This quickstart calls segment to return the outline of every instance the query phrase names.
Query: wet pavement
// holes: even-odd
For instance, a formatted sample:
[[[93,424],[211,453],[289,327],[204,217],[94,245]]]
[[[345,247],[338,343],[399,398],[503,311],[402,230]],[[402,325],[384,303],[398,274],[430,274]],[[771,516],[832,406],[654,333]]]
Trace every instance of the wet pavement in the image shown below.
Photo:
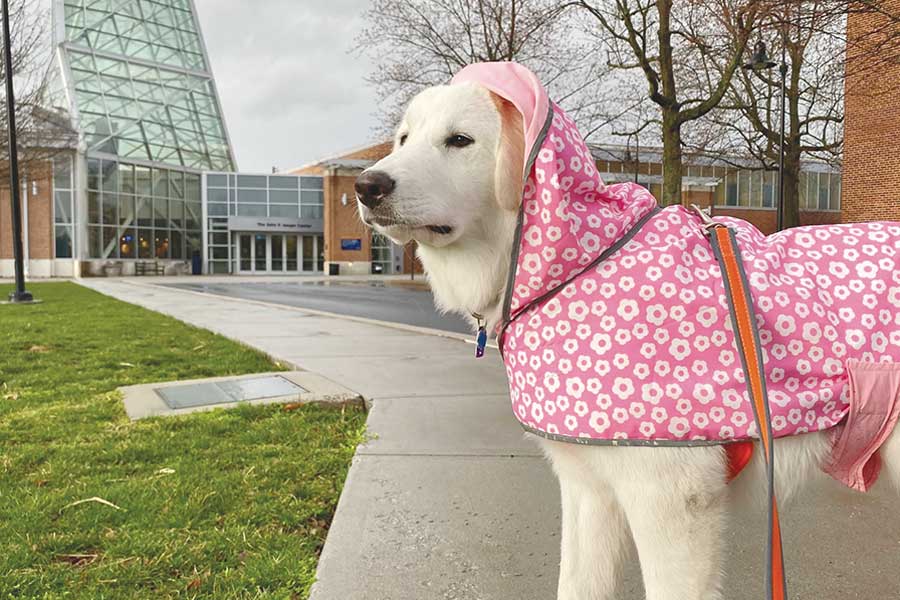
[[[442,315],[435,308],[431,291],[373,281],[347,282],[328,281],[254,282],[241,281],[233,283],[181,283],[163,284],[167,287],[236,298],[266,302],[339,314],[466,334],[472,331],[463,319],[455,315]]]

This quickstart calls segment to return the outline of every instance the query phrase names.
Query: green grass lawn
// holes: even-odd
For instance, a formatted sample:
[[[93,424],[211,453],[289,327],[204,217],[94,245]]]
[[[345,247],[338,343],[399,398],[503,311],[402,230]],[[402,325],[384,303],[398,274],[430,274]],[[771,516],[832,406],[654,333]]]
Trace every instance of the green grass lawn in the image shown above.
[[[41,283],[27,286],[44,303],[33,306],[0,306],[0,598],[156,599],[171,598],[307,598],[318,556],[354,450],[363,437],[364,413],[358,408],[303,407],[289,412],[278,406],[242,408],[132,422],[125,415],[116,387],[137,383],[280,370],[262,354],[209,332],[68,283]],[[96,496],[119,508],[94,501],[72,504]],[[11,286],[0,286],[4,300]]]

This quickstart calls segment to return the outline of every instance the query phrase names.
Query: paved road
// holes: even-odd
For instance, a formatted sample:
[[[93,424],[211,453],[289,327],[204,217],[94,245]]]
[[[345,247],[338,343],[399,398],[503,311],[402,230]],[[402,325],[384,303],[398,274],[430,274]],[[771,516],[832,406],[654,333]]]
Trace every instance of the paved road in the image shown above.
[[[454,315],[441,315],[435,309],[431,292],[377,282],[298,282],[263,283],[247,282],[223,283],[187,283],[167,284],[167,287],[197,291],[224,296],[263,301],[295,307],[304,308],[467,334],[472,332],[463,319]]]

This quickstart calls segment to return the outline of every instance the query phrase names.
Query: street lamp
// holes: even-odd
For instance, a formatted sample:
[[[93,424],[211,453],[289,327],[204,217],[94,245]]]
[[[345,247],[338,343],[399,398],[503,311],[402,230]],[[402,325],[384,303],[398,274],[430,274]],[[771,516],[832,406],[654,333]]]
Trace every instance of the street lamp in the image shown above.
[[[780,127],[779,150],[778,189],[776,211],[776,231],[781,231],[783,227],[784,205],[784,164],[785,150],[784,146],[785,134],[785,111],[786,79],[787,69],[785,53],[786,44],[783,43],[780,70],[781,81],[780,100]],[[774,67],[777,63],[768,59],[765,42],[759,41],[755,46],[753,55],[750,62],[743,64],[742,68],[749,71],[758,72],[767,71]]]
[[[13,87],[13,76],[12,67],[8,0],[2,0],[2,20],[4,44],[5,71],[7,104],[10,177],[11,214],[12,219],[15,281],[15,291],[9,295],[9,302],[14,303],[30,303],[34,301],[31,294],[25,290],[22,235],[22,226],[21,211],[15,115],[15,103]]]

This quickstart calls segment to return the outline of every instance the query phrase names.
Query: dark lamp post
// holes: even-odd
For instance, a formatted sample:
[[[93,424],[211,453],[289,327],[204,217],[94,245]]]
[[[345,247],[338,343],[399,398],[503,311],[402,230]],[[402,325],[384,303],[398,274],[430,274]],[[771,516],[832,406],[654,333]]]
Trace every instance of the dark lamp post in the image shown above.
[[[9,295],[9,302],[14,303],[29,303],[34,301],[31,294],[25,290],[22,233],[22,226],[16,131],[15,116],[15,104],[12,67],[8,0],[2,0],[2,18],[5,66],[6,102],[7,106],[8,120],[11,214],[12,222],[15,277],[15,291]]]
[[[776,211],[776,231],[781,231],[783,227],[784,205],[784,191],[785,123],[785,104],[787,67],[785,57],[785,45],[783,42],[780,69],[781,83],[780,98],[780,125],[779,150],[778,189]],[[765,42],[760,41],[755,44],[753,56],[750,61],[742,65],[743,69],[755,72],[768,71],[777,64],[768,58]]]

